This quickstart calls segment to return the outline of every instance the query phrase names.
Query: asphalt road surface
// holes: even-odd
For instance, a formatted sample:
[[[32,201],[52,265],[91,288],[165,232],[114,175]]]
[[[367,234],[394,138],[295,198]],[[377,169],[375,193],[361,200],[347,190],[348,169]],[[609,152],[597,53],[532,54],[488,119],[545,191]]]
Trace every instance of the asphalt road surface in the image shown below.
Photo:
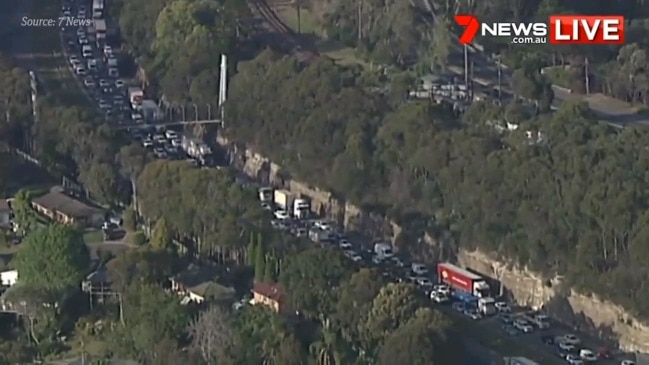
[[[22,17],[29,17],[32,4],[30,0],[22,0],[18,1],[0,1],[0,46],[3,52],[16,56],[23,56],[29,54],[32,50],[32,45],[29,32],[26,28],[20,26]]]

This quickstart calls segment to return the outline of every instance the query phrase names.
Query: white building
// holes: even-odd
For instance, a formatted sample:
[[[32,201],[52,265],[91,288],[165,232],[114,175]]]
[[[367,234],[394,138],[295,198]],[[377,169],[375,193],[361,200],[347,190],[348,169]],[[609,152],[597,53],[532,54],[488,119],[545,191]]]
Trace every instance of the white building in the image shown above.
[[[0,286],[4,286],[9,287],[15,285],[18,279],[18,274],[17,270],[10,270],[6,271],[0,272]]]

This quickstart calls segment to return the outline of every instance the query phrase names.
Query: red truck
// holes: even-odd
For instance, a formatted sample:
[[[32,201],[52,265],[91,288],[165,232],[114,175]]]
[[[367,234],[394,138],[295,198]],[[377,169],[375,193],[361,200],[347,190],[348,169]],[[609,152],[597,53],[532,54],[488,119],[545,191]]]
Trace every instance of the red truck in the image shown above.
[[[443,283],[447,284],[453,289],[468,293],[479,298],[485,298],[490,297],[490,289],[488,284],[484,278],[467,270],[450,263],[439,263],[437,269],[438,279]]]

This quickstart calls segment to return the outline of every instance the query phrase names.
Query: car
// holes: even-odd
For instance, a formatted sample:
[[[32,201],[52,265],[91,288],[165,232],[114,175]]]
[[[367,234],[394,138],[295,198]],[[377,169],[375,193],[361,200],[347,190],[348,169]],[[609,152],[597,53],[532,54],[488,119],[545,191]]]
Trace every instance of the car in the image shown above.
[[[433,283],[428,278],[424,277],[421,277],[417,278],[417,283],[419,286],[426,287],[432,287],[433,285]]]
[[[119,76],[119,71],[115,68],[109,68],[108,73],[109,77],[114,78],[120,77]]]
[[[555,345],[555,339],[553,336],[549,335],[543,335],[541,338],[541,340],[544,344],[549,345]]]
[[[597,356],[592,350],[588,349],[581,349],[579,353],[580,358],[583,360],[587,362],[594,362],[598,360]]]
[[[72,55],[68,57],[70,64],[74,64],[73,65],[80,62],[80,58],[76,55]]]
[[[432,300],[437,303],[445,303],[449,301],[450,300],[447,295],[444,294],[439,292],[431,291],[430,296],[431,300]]]
[[[77,36],[85,35],[86,34],[85,32],[85,28],[81,27],[79,27],[76,32]]]
[[[528,324],[527,325],[521,326],[520,329],[523,333],[530,333],[534,331],[534,327],[532,325]]]
[[[78,65],[75,69],[76,74],[81,76],[85,76],[87,73],[86,69],[82,65]]]
[[[503,313],[511,313],[511,309],[509,305],[505,302],[499,301],[501,302],[496,302],[495,305],[494,305],[498,312]]]
[[[563,351],[568,352],[566,353],[571,353],[576,351],[576,349],[575,345],[568,343],[564,342],[560,342],[558,345],[559,348]]]
[[[576,335],[572,334],[567,334],[563,336],[560,342],[562,342],[574,345],[579,345],[581,342],[579,338]]]
[[[99,84],[102,88],[109,87],[110,84],[108,80],[104,79],[101,79],[99,82]]]
[[[125,83],[123,80],[119,79],[115,81],[115,87],[120,88],[124,87]]]
[[[417,263],[413,263],[412,262],[411,267],[412,272],[419,276],[422,276],[427,274],[428,272],[428,268],[423,264]]]
[[[154,146],[154,142],[148,137],[142,141],[142,146],[146,148],[149,148]]]
[[[568,354],[565,359],[569,364],[574,365],[581,365],[583,364],[583,360],[578,356],[573,354]]]
[[[464,310],[463,313],[466,316],[474,320],[478,320],[482,318],[481,314],[474,310]]]
[[[71,15],[72,14],[70,9],[65,9],[62,14],[63,14],[64,17],[70,17]]]
[[[327,231],[331,230],[331,227],[328,222],[319,220],[314,223],[314,226],[319,229]]]
[[[510,325],[503,325],[502,329],[509,335],[512,336],[518,335],[519,333],[519,331],[517,329]]]
[[[356,254],[354,254],[350,259],[355,262],[361,262],[363,259],[360,255]]]
[[[102,109],[110,109],[111,107],[111,106],[107,101],[103,100],[102,99],[99,103],[99,108]]]
[[[113,50],[111,46],[109,45],[105,45],[107,46],[104,46],[103,50],[104,54],[109,55],[113,54]]]
[[[622,365],[635,365],[636,363],[634,361],[630,360],[624,360],[619,364]]]
[[[178,137],[177,133],[173,130],[166,130],[165,132],[165,136],[166,138],[171,140],[173,139],[177,139]]]
[[[171,145],[175,147],[181,147],[182,145],[182,141],[179,139],[172,139],[171,141]]]
[[[89,78],[88,78],[84,80],[84,85],[87,87],[95,87],[96,85],[94,80]]]
[[[162,135],[161,134],[157,134],[153,136],[153,140],[157,143],[160,144],[164,144],[166,142],[166,138]]]
[[[85,37],[79,37],[78,41],[79,45],[87,45],[89,44],[89,40]]]
[[[137,112],[133,112],[132,114],[131,112],[131,119],[135,121],[142,120],[143,118],[142,114]],[[162,135],[160,135],[163,140],[166,140],[166,138]]]
[[[278,210],[274,212],[274,215],[276,219],[284,220],[289,219],[289,217],[288,212],[287,212],[284,210]]]
[[[401,268],[405,266],[403,262],[400,258],[396,256],[392,256],[390,259],[394,266]]]
[[[513,323],[514,319],[513,318],[510,314],[504,313],[502,313],[498,316],[501,321],[506,324],[510,324]]]
[[[350,249],[352,248],[352,244],[348,240],[344,239],[339,242],[339,247],[342,249],[347,250],[345,249]]]
[[[383,261],[381,257],[377,256],[373,256],[372,258],[372,262],[373,264],[378,265],[382,263]]]
[[[86,12],[86,7],[84,5],[80,5],[82,6],[79,6],[78,11],[82,12]]]
[[[175,147],[170,145],[165,145],[165,147],[164,147],[166,152],[171,155],[175,155],[179,154],[179,152],[178,148]]]
[[[434,291],[442,293],[448,296],[449,295],[450,295],[451,290],[449,286],[445,284],[438,284],[439,285],[435,285],[433,288]]]
[[[452,304],[452,309],[459,312],[464,312],[465,308],[464,304],[462,303],[457,302]]]
[[[163,159],[167,157],[167,155],[163,148],[155,148],[153,152],[156,158]]]

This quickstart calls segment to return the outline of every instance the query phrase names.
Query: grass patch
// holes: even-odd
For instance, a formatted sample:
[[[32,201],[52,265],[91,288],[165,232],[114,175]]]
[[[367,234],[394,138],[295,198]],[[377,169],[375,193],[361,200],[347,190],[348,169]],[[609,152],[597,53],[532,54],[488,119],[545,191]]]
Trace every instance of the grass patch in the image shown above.
[[[90,230],[92,231],[88,231],[84,232],[83,236],[84,242],[88,245],[103,243],[104,241],[104,236],[102,231],[98,230]]]

